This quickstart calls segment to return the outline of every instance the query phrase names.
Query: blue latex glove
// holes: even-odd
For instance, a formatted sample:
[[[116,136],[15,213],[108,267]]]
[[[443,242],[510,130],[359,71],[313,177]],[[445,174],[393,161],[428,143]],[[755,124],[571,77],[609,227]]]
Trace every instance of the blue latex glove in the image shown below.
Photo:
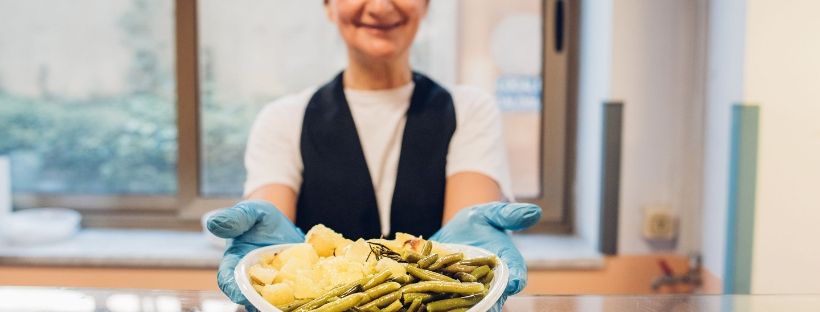
[[[239,261],[249,252],[257,248],[276,244],[297,243],[304,242],[304,233],[297,227],[272,204],[265,201],[243,201],[230,208],[212,215],[207,221],[207,227],[210,232],[219,237],[230,239],[218,271],[217,279],[219,288],[234,302],[245,306],[248,311],[256,311],[247,299],[243,296],[234,279],[234,270]]]
[[[535,224],[541,218],[541,208],[533,204],[496,202],[474,206],[461,210],[444,226],[429,239],[436,241],[468,245],[482,248],[494,253],[508,266],[510,275],[504,294],[491,311],[501,311],[501,307],[508,296],[518,293],[525,287],[527,280],[527,269],[524,259],[513,243],[506,230],[523,230]]]

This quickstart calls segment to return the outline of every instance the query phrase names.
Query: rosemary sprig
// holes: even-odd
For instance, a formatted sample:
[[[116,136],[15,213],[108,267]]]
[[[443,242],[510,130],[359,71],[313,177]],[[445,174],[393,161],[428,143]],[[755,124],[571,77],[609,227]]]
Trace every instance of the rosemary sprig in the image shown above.
[[[392,250],[388,247],[380,243],[372,242],[367,242],[369,245],[371,251],[366,260],[370,260],[369,259],[372,254],[376,260],[380,260],[383,257],[388,258],[394,260],[398,262],[406,262],[401,256],[400,254]]]

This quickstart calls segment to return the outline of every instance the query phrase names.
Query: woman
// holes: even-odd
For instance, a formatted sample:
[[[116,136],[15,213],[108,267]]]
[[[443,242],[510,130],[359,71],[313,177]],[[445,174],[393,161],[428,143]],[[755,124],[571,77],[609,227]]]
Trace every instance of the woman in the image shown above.
[[[347,47],[348,67],[326,85],[283,98],[267,106],[259,115],[251,131],[245,158],[249,176],[244,189],[248,200],[212,217],[208,229],[220,237],[234,238],[225,254],[218,278],[220,287],[235,303],[248,304],[233,282],[233,270],[238,260],[249,251],[260,246],[303,241],[302,230],[322,223],[350,238],[388,236],[396,232],[406,232],[440,241],[473,245],[495,252],[510,266],[511,275],[505,295],[517,294],[526,284],[526,266],[505,231],[523,229],[535,223],[540,217],[540,207],[526,204],[506,204],[498,202],[511,196],[499,115],[491,97],[474,89],[459,87],[448,90],[423,75],[412,71],[409,61],[409,51],[420,23],[427,11],[429,0],[325,0],[326,15],[337,27]]]

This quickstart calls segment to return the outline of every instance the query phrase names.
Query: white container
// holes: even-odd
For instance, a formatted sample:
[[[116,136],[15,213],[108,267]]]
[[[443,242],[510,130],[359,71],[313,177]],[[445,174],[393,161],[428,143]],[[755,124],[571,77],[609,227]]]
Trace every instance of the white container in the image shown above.
[[[7,215],[4,219],[0,220],[0,237],[3,237],[7,243],[18,245],[23,245],[44,244],[58,242],[70,238],[79,231],[81,222],[81,215],[77,212],[73,210],[62,208],[35,208],[15,212]]]
[[[234,275],[235,280],[242,294],[261,312],[280,312],[282,311],[270,304],[258,293],[254,289],[250,280],[248,271],[251,266],[258,263],[264,255],[274,254],[296,244],[283,244],[264,247],[253,250],[240,260],[235,270]],[[502,296],[507,284],[509,276],[508,267],[499,259],[498,263],[494,270],[494,277],[490,285],[489,291],[485,298],[468,310],[468,312],[480,312],[487,311],[492,308],[498,299]],[[463,252],[466,258],[473,258],[494,255],[494,254],[484,249],[467,245],[449,244],[442,244],[446,249],[457,252]]]

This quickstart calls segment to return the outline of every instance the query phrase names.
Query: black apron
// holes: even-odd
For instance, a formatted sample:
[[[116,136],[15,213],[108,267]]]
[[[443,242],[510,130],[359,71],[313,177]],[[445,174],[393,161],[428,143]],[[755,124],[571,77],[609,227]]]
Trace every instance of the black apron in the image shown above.
[[[301,156],[304,164],[303,179],[297,203],[296,225],[306,231],[320,222],[351,239],[381,237],[381,228],[375,192],[351,112],[344,94],[343,76],[341,72],[335,79],[318,89],[306,107],[300,139]],[[429,237],[442,226],[446,172],[446,160],[450,140],[456,128],[455,111],[451,95],[442,87],[423,75],[414,72],[413,79],[415,85],[406,117],[406,123],[402,140],[396,182],[391,205],[391,237],[396,231]]]

